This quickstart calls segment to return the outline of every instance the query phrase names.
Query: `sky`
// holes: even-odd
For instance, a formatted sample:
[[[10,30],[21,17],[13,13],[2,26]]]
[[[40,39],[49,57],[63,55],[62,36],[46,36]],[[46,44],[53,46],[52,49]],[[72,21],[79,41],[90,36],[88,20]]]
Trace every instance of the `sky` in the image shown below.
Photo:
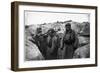
[[[25,25],[39,24],[46,23],[50,23],[58,21],[65,21],[70,20],[78,22],[90,21],[89,20],[90,17],[89,14],[81,13],[70,13],[66,12],[62,13],[58,12],[48,12],[44,11],[46,12],[31,11],[25,11]]]

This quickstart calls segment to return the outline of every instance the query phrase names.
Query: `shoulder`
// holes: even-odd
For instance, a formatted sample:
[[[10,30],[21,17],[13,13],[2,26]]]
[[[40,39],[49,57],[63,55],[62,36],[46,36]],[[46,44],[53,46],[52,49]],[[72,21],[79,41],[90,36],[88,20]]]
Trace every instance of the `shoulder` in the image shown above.
[[[56,34],[53,38],[55,41],[57,38]]]
[[[75,31],[73,30],[70,31],[73,33],[75,33]]]
[[[70,32],[76,36],[78,34],[74,31],[76,30],[72,30],[72,32]]]
[[[53,42],[57,41],[57,36],[55,36],[51,39],[54,39],[51,41],[55,41]]]

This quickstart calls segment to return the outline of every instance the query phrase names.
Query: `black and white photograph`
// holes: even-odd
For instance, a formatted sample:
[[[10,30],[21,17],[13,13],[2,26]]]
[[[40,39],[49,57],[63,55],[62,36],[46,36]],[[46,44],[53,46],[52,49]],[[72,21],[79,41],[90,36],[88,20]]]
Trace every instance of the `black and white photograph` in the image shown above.
[[[85,58],[90,58],[90,14],[88,13],[80,13],[66,12],[62,12],[44,11],[30,11],[26,10],[28,11],[24,11],[25,18],[24,22],[25,22],[25,55],[25,61],[43,60],[47,60],[64,59],[68,59]]]
[[[52,69],[67,68],[84,67],[97,66],[97,7],[95,6],[86,6],[78,5],[58,4],[41,3],[23,2],[13,2],[12,5],[12,25],[11,29],[12,33],[12,43],[11,56],[11,60],[12,70],[16,71],[35,70]]]

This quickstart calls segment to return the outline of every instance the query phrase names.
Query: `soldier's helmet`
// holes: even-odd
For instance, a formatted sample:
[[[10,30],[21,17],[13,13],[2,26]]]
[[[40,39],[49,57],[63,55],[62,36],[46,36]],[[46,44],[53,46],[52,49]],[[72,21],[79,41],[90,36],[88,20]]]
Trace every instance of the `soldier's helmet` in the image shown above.
[[[67,23],[66,22],[65,27],[70,26],[71,26],[71,23]]]
[[[55,30],[52,28],[48,30],[48,33],[55,33]]]

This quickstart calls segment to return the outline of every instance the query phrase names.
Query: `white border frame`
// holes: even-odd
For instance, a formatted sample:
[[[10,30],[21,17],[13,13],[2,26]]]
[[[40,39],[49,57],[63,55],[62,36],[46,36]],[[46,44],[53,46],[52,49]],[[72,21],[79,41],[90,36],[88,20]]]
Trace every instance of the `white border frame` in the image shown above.
[[[68,66],[74,65],[78,65],[91,64],[95,64],[95,36],[96,38],[95,33],[95,24],[94,26],[95,22],[95,9],[88,9],[74,8],[69,8],[65,7],[67,8],[53,7],[38,6],[31,6],[19,5],[19,10],[18,14],[19,12],[19,16],[18,20],[19,18],[19,24],[18,22],[19,26],[19,43],[18,41],[19,45],[19,52],[18,50],[19,54],[18,56],[19,60],[18,58],[19,62],[18,60],[19,64],[19,68],[26,68],[30,67],[28,68],[33,67],[31,68],[40,67],[56,66],[60,66],[67,65],[65,66],[69,65]],[[79,13],[77,12],[84,13],[90,13],[90,58],[86,59],[70,59],[64,60],[66,59],[62,60],[56,60],[48,61],[50,60],[42,61],[31,61],[25,62],[24,59],[24,17],[23,19],[24,15],[23,17],[24,13],[23,15],[24,12],[22,11],[27,10],[34,10],[32,9],[42,11],[51,11],[49,10],[54,11],[59,11],[57,12],[62,11],[69,12],[67,11],[71,12],[75,12]]]

